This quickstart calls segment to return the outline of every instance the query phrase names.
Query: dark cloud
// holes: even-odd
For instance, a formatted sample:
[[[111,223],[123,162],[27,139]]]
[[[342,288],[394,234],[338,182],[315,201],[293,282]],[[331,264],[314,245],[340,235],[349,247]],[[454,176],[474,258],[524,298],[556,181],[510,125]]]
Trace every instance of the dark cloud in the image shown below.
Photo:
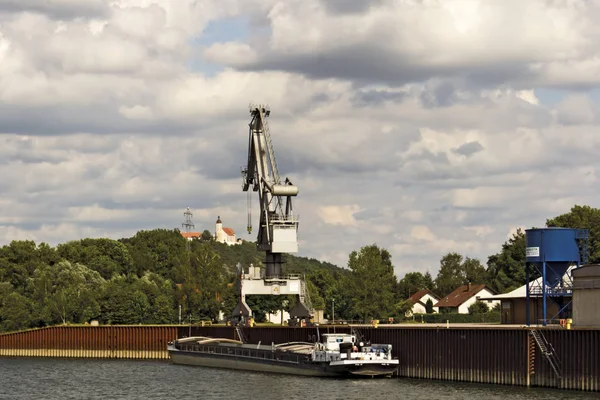
[[[0,13],[34,12],[44,14],[51,18],[60,19],[73,19],[79,17],[106,17],[110,12],[108,2],[103,0],[0,0]]]
[[[455,154],[463,155],[468,157],[478,152],[483,150],[485,148],[477,141],[472,141],[464,144],[452,150]]]
[[[376,106],[389,101],[390,102],[400,103],[407,97],[406,93],[402,92],[394,92],[386,90],[369,90],[365,91],[358,91],[354,96],[353,100],[356,105],[364,107],[372,106]]]
[[[452,105],[456,100],[456,88],[451,82],[445,82],[428,91],[424,91],[421,95],[421,102],[426,108],[445,107]]]
[[[365,12],[374,7],[382,4],[385,0],[321,0],[321,3],[329,13],[333,15],[340,14],[360,14]]]
[[[116,110],[103,104],[96,105],[70,106],[28,107],[5,105],[0,105],[0,133],[23,134],[31,136],[44,136],[67,135],[81,133],[102,134],[106,135],[123,133],[128,134],[142,133],[150,135],[157,134],[184,135],[198,129],[209,129],[216,121],[209,121],[205,124],[174,119],[170,120],[136,120],[126,118]]]

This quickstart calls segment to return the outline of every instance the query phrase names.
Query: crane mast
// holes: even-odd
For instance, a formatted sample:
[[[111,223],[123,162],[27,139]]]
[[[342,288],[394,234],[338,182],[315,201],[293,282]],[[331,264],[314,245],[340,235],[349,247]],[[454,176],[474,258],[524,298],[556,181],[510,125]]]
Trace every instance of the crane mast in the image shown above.
[[[243,184],[243,191],[251,190],[258,193],[260,209],[259,224],[257,239],[257,248],[266,253],[266,278],[276,278],[282,276],[282,253],[294,253],[298,251],[297,235],[298,219],[293,213],[292,197],[298,196],[298,189],[287,177],[282,184],[279,174],[267,119],[270,114],[269,108],[262,105],[250,105],[251,120],[249,126],[248,159],[247,166],[242,170]],[[251,228],[249,223],[249,233]]]

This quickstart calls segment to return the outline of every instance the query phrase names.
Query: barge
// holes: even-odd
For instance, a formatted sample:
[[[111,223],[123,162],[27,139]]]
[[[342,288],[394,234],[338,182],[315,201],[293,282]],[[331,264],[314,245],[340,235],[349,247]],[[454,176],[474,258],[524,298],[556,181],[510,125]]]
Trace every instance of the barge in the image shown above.
[[[168,351],[170,359],[174,364],[233,369],[262,372],[324,377],[389,377],[398,370],[399,360],[392,357],[392,346],[388,344],[374,344],[359,342],[354,334],[343,333],[339,334],[323,334],[322,339],[314,343],[306,342],[291,342],[267,345],[257,344],[248,344],[238,340],[200,336],[179,339],[168,343]]]

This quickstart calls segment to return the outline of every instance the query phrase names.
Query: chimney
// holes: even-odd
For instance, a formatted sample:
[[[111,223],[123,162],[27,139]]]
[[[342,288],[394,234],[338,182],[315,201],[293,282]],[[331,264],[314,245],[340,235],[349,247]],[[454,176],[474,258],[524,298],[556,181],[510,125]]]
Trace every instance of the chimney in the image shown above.
[[[467,288],[468,287],[467,291],[469,291],[470,293],[471,289],[471,282],[468,282]]]

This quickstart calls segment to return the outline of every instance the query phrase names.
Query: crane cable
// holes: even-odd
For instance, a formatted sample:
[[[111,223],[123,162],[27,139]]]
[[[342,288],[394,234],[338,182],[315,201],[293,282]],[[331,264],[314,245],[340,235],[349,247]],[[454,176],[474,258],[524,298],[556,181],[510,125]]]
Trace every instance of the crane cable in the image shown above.
[[[249,234],[251,234],[252,230],[251,211],[251,191],[247,191],[247,206],[248,222],[247,229]]]

